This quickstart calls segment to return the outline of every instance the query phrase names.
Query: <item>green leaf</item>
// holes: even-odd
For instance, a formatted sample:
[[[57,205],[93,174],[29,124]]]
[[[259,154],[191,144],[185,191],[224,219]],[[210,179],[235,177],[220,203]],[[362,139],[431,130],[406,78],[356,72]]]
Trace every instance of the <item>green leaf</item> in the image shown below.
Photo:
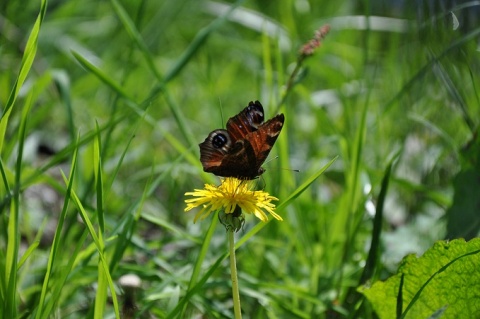
[[[399,287],[402,287],[402,301],[403,307],[400,318],[428,318],[436,315],[443,311],[442,319],[455,318],[480,318],[480,305],[477,298],[480,293],[480,273],[478,269],[480,262],[480,239],[476,239],[466,242],[462,239],[451,241],[439,241],[421,257],[410,255],[404,258],[399,268],[398,273],[384,282],[376,282],[370,288],[365,286],[360,288],[360,292],[367,298],[380,318],[396,318],[397,295],[399,294]],[[400,284],[402,274],[404,278],[403,285]]]

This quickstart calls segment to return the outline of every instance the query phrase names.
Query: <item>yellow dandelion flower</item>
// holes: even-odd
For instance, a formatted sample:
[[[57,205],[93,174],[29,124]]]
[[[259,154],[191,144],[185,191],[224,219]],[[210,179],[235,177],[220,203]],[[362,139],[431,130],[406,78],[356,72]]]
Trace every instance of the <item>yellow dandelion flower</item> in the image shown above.
[[[282,221],[283,220],[274,210],[276,205],[271,202],[278,199],[263,191],[258,191],[252,190],[253,186],[252,181],[240,180],[236,178],[229,177],[222,180],[221,185],[217,186],[206,184],[204,189],[196,189],[192,192],[185,193],[186,196],[193,196],[194,198],[184,200],[188,206],[184,209],[187,211],[199,206],[203,206],[201,210],[195,215],[194,222],[200,219],[205,219],[211,212],[223,210],[225,214],[233,214],[238,205],[244,213],[253,214],[265,223],[268,219],[266,212],[270,213],[275,219]]]

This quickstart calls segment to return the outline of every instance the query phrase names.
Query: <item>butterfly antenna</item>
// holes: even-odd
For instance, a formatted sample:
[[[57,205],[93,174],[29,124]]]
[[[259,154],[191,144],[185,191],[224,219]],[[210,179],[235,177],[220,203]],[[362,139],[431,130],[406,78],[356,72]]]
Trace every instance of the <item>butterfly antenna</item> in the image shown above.
[[[301,171],[298,169],[285,168],[281,168],[279,169],[292,171],[298,173]],[[269,164],[268,163],[279,158],[278,154],[277,156],[274,157],[269,159],[266,162],[265,160],[265,164]]]
[[[277,155],[275,157],[267,159],[264,164],[268,164],[270,162],[274,160],[276,160],[280,157]]]

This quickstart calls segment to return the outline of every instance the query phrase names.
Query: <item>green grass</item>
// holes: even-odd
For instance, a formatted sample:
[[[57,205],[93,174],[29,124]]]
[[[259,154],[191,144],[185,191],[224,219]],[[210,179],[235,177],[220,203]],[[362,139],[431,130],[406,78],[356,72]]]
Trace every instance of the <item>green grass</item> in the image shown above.
[[[121,276],[134,273],[143,280],[135,295],[136,317],[173,318],[233,318],[227,235],[215,215],[193,224],[194,212],[185,213],[184,193],[211,183],[218,184],[218,178],[202,172],[198,146],[213,129],[220,128],[252,100],[261,100],[269,118],[278,111],[285,113],[285,126],[257,183],[278,199],[277,212],[285,220],[263,223],[248,214],[244,229],[235,235],[242,309],[245,318],[374,318],[386,314],[364,291],[374,282],[393,278],[389,283],[399,289],[410,286],[409,277],[396,272],[400,261],[409,253],[423,254],[438,240],[477,237],[480,227],[478,194],[480,163],[480,144],[476,134],[480,115],[479,72],[480,20],[467,21],[462,13],[479,8],[472,3],[427,15],[429,7],[403,12],[377,7],[374,2],[341,1],[320,3],[312,1],[232,1],[225,3],[198,1],[110,1],[50,1],[6,2],[1,4],[0,61],[0,312],[6,318],[118,318],[125,306],[125,290],[118,284]],[[413,301],[402,294],[389,295],[389,303],[403,306],[397,317],[409,318],[422,304],[422,297],[446,269],[478,251],[472,240],[461,252],[430,271]],[[284,88],[297,63],[298,50],[327,22],[332,29],[314,55],[304,60],[291,88]],[[458,316],[439,306],[428,313],[432,319],[435,311],[450,319]],[[354,16],[373,18],[368,22],[350,23]],[[451,11],[459,18],[460,28],[454,30]],[[463,277],[451,276],[456,283]]]

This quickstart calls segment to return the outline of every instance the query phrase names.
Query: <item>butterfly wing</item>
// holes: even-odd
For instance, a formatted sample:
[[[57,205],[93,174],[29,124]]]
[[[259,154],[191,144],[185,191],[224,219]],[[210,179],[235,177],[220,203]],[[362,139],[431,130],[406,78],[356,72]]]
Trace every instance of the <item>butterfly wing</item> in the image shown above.
[[[283,127],[284,121],[284,117],[283,113],[278,115],[259,126],[258,130],[248,134],[245,138],[245,144],[249,144],[254,154],[254,165],[251,165],[256,172],[256,176],[260,175],[264,170],[261,166],[267,158]]]
[[[227,121],[226,128],[234,142],[241,139],[245,139],[248,134],[258,130],[264,121],[264,111],[263,107],[259,101],[249,102],[248,106],[244,108],[244,110],[237,115],[231,118]]]
[[[244,110],[237,115],[229,119],[227,123],[227,130],[215,130],[211,132],[204,142],[200,144],[201,162],[205,172],[210,172],[218,176],[231,177],[235,177],[243,179],[253,179],[262,174],[264,170],[261,166],[267,157],[283,126],[284,120],[283,114],[278,115],[263,124],[264,116],[263,108],[259,101],[250,102]]]
[[[205,172],[211,172],[218,175],[216,172],[220,166],[221,167],[223,162],[225,158],[229,153],[232,147],[232,141],[229,134],[226,130],[218,129],[211,132],[207,137],[203,143],[199,144],[200,148],[200,160]]]

